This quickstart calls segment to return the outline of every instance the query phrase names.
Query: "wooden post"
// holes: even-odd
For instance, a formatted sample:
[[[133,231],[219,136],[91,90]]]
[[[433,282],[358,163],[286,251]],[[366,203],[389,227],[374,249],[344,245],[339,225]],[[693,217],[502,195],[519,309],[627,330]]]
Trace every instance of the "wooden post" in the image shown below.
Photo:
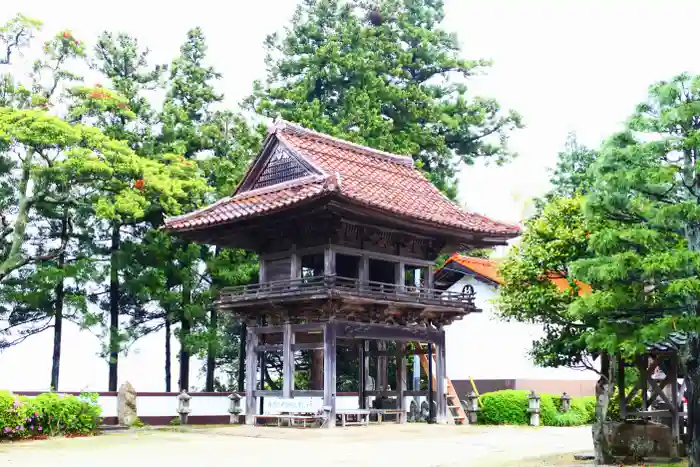
[[[678,365],[679,361],[677,353],[670,357],[670,370],[666,377],[670,378],[671,392],[671,399],[672,407],[670,408],[671,418],[671,433],[672,431],[671,457],[675,458],[679,458],[680,432],[680,422],[678,394]]]
[[[256,370],[257,356],[255,349],[258,342],[258,337],[253,326],[249,326],[247,330],[246,343],[246,403],[246,408],[245,417],[247,425],[254,425],[256,412],[256,399],[253,395],[257,385],[257,374]]]
[[[366,341],[362,340],[358,345],[359,380],[358,395],[359,395],[358,406],[361,409],[366,409],[366,399],[365,395],[366,389],[366,370],[365,349],[365,345]]]
[[[443,337],[441,341],[437,346],[436,351],[436,368],[437,372],[436,376],[437,382],[437,404],[438,412],[436,417],[437,419],[437,423],[444,424],[448,422],[447,413],[446,384],[446,358],[444,332],[443,330]]]
[[[388,357],[385,355],[379,355],[377,361],[377,375],[376,373],[377,390],[382,391],[386,391],[388,384]],[[377,347],[378,351],[383,351],[387,350],[387,346],[385,341],[377,340]]]
[[[625,363],[620,353],[618,353],[617,358],[618,365],[617,372],[617,381],[619,401],[619,411],[621,420],[625,420],[627,416],[627,410],[625,388]]]
[[[294,355],[292,349],[295,334],[292,330],[292,325],[288,323],[283,326],[283,399],[292,398],[292,392],[294,389]]]
[[[363,255],[360,257],[359,268],[359,277],[361,284],[366,285],[369,281],[369,258],[367,255]]]
[[[642,407],[642,411],[648,411],[649,407],[648,396],[648,381],[649,373],[648,375],[649,359],[646,355],[638,358],[638,366],[640,374],[641,381],[640,388],[641,386]]]
[[[405,288],[405,263],[401,262],[395,264],[395,282],[397,287],[397,291],[403,291]]]
[[[336,257],[335,252],[331,245],[327,245],[324,250],[324,275],[328,276],[336,274],[336,268],[335,261]]]
[[[405,402],[404,392],[406,391],[407,387],[406,369],[407,363],[406,355],[404,350],[400,350],[397,355],[396,380],[396,387],[398,392],[397,401],[397,409],[407,410]],[[406,423],[407,415],[405,412],[401,417],[401,423]]]
[[[297,279],[301,277],[302,268],[300,255],[293,251],[291,255],[291,268],[290,275],[291,279]]]
[[[433,361],[434,345],[429,342],[427,346],[428,354],[427,358],[428,364],[427,378],[428,384],[428,403],[429,407],[428,418],[428,423],[435,423],[435,418],[436,414],[434,408],[434,395],[433,372]]]
[[[324,393],[324,406],[329,408],[329,418],[326,427],[333,428],[336,424],[336,334],[335,324],[331,322],[324,325]]]

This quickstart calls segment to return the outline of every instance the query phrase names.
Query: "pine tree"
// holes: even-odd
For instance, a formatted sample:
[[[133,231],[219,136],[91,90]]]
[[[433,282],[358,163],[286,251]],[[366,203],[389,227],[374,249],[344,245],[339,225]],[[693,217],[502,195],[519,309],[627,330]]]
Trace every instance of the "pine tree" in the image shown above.
[[[272,34],[266,40],[268,73],[265,81],[256,83],[253,95],[246,101],[249,108],[268,117],[281,117],[316,130],[390,152],[412,155],[434,183],[452,198],[456,195],[455,176],[459,163],[471,164],[477,157],[503,163],[513,156],[506,145],[510,131],[521,126],[521,119],[516,112],[503,112],[495,100],[469,95],[467,85],[469,78],[486,70],[490,61],[462,59],[456,36],[442,29],[440,24],[444,16],[443,2],[439,0],[382,0],[370,3],[362,0],[304,0],[283,35]]]
[[[668,81],[659,82],[650,88],[647,101],[638,106],[625,131],[612,137],[604,146],[600,159],[595,166],[595,181],[586,201],[588,215],[614,220],[616,224],[591,234],[590,245],[594,258],[578,262],[574,268],[578,276],[594,285],[594,292],[573,307],[573,312],[579,315],[595,312],[602,314],[600,324],[588,340],[591,345],[604,349],[619,350],[627,358],[645,352],[647,343],[663,341],[673,332],[684,332],[688,337],[687,345],[680,349],[688,392],[689,430],[691,441],[689,448],[690,466],[700,466],[700,340],[698,333],[700,326],[700,180],[698,173],[698,155],[700,151],[697,135],[700,128],[700,77],[683,74]]]

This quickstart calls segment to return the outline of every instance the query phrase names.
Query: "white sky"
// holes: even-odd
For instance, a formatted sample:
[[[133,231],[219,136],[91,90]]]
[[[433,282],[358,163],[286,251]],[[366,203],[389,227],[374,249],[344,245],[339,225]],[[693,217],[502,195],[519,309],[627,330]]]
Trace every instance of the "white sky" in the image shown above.
[[[504,221],[518,222],[522,216],[526,200],[547,190],[547,168],[552,166],[569,130],[578,132],[580,142],[594,146],[615,130],[645,96],[648,85],[684,71],[698,73],[700,58],[695,53],[700,2],[672,0],[591,0],[549,1],[446,0],[446,28],[458,33],[466,58],[492,58],[496,63],[487,76],[479,78],[473,89],[500,100],[503,106],[521,112],[527,127],[512,137],[512,146],[521,156],[506,167],[470,167],[462,173],[460,199],[470,209]],[[190,1],[122,0],[116,4],[83,0],[72,0],[69,4],[48,0],[24,0],[21,13],[44,20],[47,34],[69,27],[77,38],[91,42],[103,30],[128,32],[152,49],[152,60],[167,63],[176,55],[188,28],[202,26],[208,40],[210,60],[223,76],[221,88],[232,106],[249,93],[252,81],[264,73],[262,42],[266,34],[281,29],[290,18],[296,4],[294,0],[219,1],[207,0]],[[32,390],[47,389],[50,373],[51,335],[46,333],[0,355],[0,388]],[[100,346],[92,335],[71,328],[66,330],[60,389],[106,390],[107,365],[95,355]],[[163,391],[162,336],[153,336],[138,343],[120,367],[120,382],[129,379],[138,391]],[[0,10],[0,24],[17,13],[3,4]]]

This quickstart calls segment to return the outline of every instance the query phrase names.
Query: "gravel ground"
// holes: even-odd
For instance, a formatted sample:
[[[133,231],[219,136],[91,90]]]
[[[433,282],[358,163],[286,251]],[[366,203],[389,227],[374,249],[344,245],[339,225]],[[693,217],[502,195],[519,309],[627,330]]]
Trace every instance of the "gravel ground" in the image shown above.
[[[186,432],[155,430],[83,438],[0,444],[0,465],[36,467],[149,467],[156,466],[179,467],[205,467],[219,465],[254,465],[258,467],[287,465],[308,467],[349,466],[456,467],[520,467],[526,459],[591,450],[590,427],[553,428],[444,426],[417,424],[398,425],[386,424],[381,426],[338,428],[331,430],[308,429],[304,430],[238,426],[234,427],[192,428]]]

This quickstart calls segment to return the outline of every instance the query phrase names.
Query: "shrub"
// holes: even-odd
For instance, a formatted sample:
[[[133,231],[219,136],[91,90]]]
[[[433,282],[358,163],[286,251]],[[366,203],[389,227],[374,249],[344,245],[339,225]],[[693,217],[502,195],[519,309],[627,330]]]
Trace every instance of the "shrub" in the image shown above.
[[[612,396],[609,404],[607,416],[608,420],[615,421],[621,420],[620,419],[619,392],[616,387]],[[628,405],[628,411],[636,411],[641,410],[643,402],[642,401],[641,390],[631,400]],[[628,394],[631,388],[627,388],[626,393]]]
[[[477,419],[479,423],[488,425],[503,424],[524,425],[529,424],[530,416],[528,409],[529,402],[528,397],[529,391],[517,390],[505,390],[485,394],[481,397],[482,407]],[[542,394],[540,398],[540,424],[544,426],[575,426],[584,425],[592,422],[595,416],[595,398],[591,396],[585,397],[575,397],[571,399],[569,412],[564,413],[560,412],[561,404],[560,395]]]
[[[0,391],[0,439],[7,438],[18,438],[41,435],[88,434],[95,430],[100,419],[101,408],[97,403],[97,394],[82,394],[78,396],[61,395],[54,393],[46,393],[32,398],[17,396],[5,391]]]
[[[524,425],[528,423],[529,419],[529,415],[527,411],[528,401],[528,391],[520,390],[504,390],[484,394],[481,398],[482,406],[477,419],[479,423],[490,425]]]

